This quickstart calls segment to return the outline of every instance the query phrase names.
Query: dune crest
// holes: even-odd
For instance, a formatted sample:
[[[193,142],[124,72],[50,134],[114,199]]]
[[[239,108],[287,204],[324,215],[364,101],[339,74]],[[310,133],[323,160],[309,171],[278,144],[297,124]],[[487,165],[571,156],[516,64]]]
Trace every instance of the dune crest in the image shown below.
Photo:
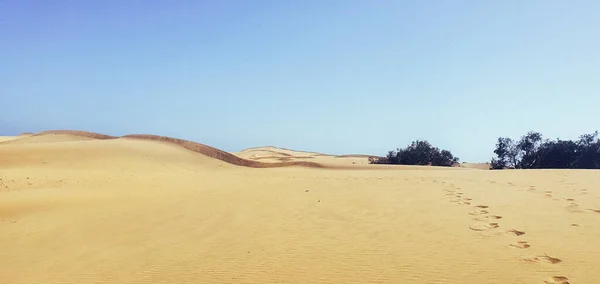
[[[177,145],[197,153],[235,165],[254,168],[266,168],[287,167],[296,166],[318,168],[326,168],[327,166],[318,163],[301,161],[295,161],[272,163],[265,163],[257,161],[253,161],[244,159],[222,150],[203,144],[187,140],[164,136],[145,134],[135,134],[125,135],[120,137],[85,131],[67,130],[48,130],[36,134],[33,136],[40,136],[54,134],[76,136],[95,139],[102,139],[102,140],[123,138],[126,139],[136,139],[163,142]]]
[[[58,134],[69,135],[78,136],[97,139],[115,139],[119,137],[97,133],[84,131],[70,130],[51,130],[47,131],[44,131],[33,135],[36,136],[50,134]]]
[[[270,163],[265,163],[243,159],[225,151],[213,147],[198,143],[186,140],[163,136],[144,134],[134,134],[122,136],[122,138],[148,140],[166,142],[178,145],[192,151],[235,165],[256,168],[267,168],[280,167],[297,166],[321,168],[325,168],[325,166],[321,164],[310,162],[292,162]]]
[[[239,152],[240,153],[260,152],[263,151],[271,152],[287,156],[302,156],[300,155],[308,156],[306,155],[313,156],[331,156],[333,155],[323,154],[324,153],[306,151],[296,150],[286,148],[271,146],[262,146],[258,147],[253,147],[245,149]]]

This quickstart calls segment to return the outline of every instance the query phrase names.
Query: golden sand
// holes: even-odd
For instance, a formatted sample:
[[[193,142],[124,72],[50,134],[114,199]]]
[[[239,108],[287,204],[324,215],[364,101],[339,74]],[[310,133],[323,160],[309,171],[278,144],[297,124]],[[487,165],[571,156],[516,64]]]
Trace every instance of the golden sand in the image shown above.
[[[489,171],[476,169],[368,165],[365,157],[337,157],[273,148],[258,148],[237,153],[241,158],[273,163],[283,157],[336,166],[331,168],[290,167],[270,168],[252,168],[235,165],[165,142],[125,138],[101,140],[66,134],[47,134],[0,139],[0,283],[499,283],[600,283],[600,170],[574,170]]]

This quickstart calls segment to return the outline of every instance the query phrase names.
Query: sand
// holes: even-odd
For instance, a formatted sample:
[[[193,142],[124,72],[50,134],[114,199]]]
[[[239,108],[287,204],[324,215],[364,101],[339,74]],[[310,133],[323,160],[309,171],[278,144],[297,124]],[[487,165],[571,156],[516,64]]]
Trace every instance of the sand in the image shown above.
[[[600,273],[600,171],[578,170],[485,171],[481,169],[356,165],[366,157],[335,157],[263,148],[255,156],[313,155],[312,162],[324,164],[322,168],[293,165],[270,168],[258,168],[233,164],[169,142],[129,138],[89,139],[64,133],[2,139],[0,145],[0,283],[598,283]],[[243,159],[248,153],[237,153]]]
[[[266,163],[277,163],[295,161],[313,162],[332,167],[341,166],[345,168],[357,168],[361,166],[369,165],[368,159],[369,155],[346,155],[340,156],[323,154],[323,153],[301,151],[282,148],[278,148],[273,146],[269,146],[265,147],[260,147],[250,148],[233,154],[244,159]]]

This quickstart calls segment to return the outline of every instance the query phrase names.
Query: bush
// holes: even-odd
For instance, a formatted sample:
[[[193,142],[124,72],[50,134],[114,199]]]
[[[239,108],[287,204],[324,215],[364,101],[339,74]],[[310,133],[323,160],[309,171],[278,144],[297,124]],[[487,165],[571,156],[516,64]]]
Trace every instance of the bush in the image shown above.
[[[502,169],[508,167],[523,169],[555,168],[562,169],[568,168],[575,169],[600,169],[600,141],[597,131],[591,134],[585,134],[580,136],[578,141],[564,140],[558,139],[554,141],[548,140],[542,141],[542,134],[535,132],[530,132],[525,135],[515,144],[510,138],[499,138],[494,153],[498,156],[492,159],[492,169]]]
[[[454,156],[449,150],[441,150],[437,147],[433,147],[428,141],[420,141],[418,140],[413,142],[405,148],[394,151],[389,151],[386,157],[369,159],[370,164],[391,164],[414,165],[452,166],[458,162],[459,158]]]

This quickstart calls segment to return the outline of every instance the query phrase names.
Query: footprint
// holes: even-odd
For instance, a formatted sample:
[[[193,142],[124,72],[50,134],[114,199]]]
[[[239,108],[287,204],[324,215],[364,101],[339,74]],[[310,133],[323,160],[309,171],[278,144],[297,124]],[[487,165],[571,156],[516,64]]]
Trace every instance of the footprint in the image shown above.
[[[480,210],[475,212],[471,212],[468,214],[473,215],[480,215],[489,214],[489,211],[485,210]]]
[[[530,186],[528,190],[532,191],[536,190],[536,187],[534,186]]]
[[[513,229],[509,230],[508,229],[507,233],[512,234],[518,236],[524,235],[525,233],[525,232]]]
[[[484,231],[497,228],[499,227],[498,223],[489,223],[487,224],[479,224],[470,226],[469,228],[474,231]]]
[[[460,204],[465,205],[469,205],[472,203],[468,202],[464,201],[465,202],[461,202]]]
[[[467,201],[471,201],[473,199],[469,198],[463,198],[463,200]]]
[[[588,209],[589,211],[597,213],[600,213],[600,210],[596,209]]]
[[[474,231],[484,231],[488,229],[484,226],[474,225],[476,226],[471,226],[468,228]]]
[[[548,279],[549,280],[544,281],[544,283],[549,284],[569,284],[568,278],[563,276],[554,276]]]
[[[525,249],[530,247],[530,245],[525,241],[517,241],[516,244],[510,244],[511,247],[513,247],[521,249]]]
[[[493,219],[495,220],[504,218],[502,216],[492,215],[490,216],[486,216],[482,218],[481,217],[473,218],[473,220],[478,221],[489,221],[489,219]]]
[[[567,198],[566,201],[570,201],[571,202],[576,200],[572,198],[571,198]]]
[[[574,223],[570,225],[574,227],[578,227],[581,225]]]
[[[478,205],[474,207],[485,209],[485,208],[489,208],[489,206],[485,205]]]
[[[490,228],[498,228],[499,226],[499,224],[497,223],[489,223],[488,226]]]
[[[558,258],[547,256],[549,255],[545,255],[543,256],[538,256],[531,258],[523,259],[524,261],[531,262],[539,263],[556,264],[562,262],[562,260]]]
[[[584,213],[585,211],[580,209],[578,204],[571,203],[570,205],[565,206],[565,209],[570,212],[573,213]]]

